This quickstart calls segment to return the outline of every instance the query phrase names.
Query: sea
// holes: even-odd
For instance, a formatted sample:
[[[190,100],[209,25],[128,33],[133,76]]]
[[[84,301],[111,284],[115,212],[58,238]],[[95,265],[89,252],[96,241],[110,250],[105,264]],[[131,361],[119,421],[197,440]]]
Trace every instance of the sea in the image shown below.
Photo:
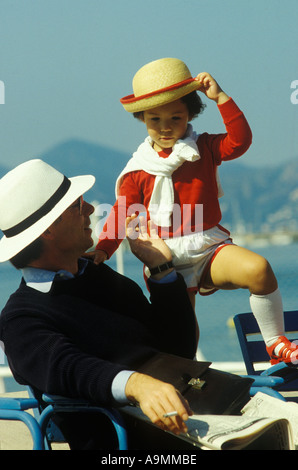
[[[235,362],[242,361],[242,357],[232,318],[236,313],[250,312],[249,299],[249,292],[240,289],[232,291],[220,291],[208,296],[197,295],[196,304],[196,313],[200,329],[200,335],[199,348],[201,356],[205,359],[212,362]],[[245,247],[263,256],[270,262],[278,281],[283,300],[284,310],[298,310],[298,243],[288,243],[272,244],[262,241],[262,243],[255,242]],[[0,268],[0,310],[4,306],[10,294],[17,288],[20,281],[20,273],[8,263],[1,263]],[[128,251],[123,252],[123,266],[124,274],[137,282],[142,288],[146,297],[148,294],[143,277],[143,265]],[[22,389],[12,378],[7,378],[5,382],[6,391],[17,391]],[[0,349],[0,367],[7,365],[6,358]],[[112,267],[117,269],[115,254],[108,263]],[[183,322],[183,311],[181,311],[181,322]]]

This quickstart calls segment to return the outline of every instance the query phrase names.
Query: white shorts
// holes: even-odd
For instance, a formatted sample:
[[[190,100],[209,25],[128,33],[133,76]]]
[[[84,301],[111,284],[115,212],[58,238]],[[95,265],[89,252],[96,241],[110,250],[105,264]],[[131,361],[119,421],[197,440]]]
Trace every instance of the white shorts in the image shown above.
[[[199,292],[202,295],[206,295],[211,294],[217,290],[216,288],[207,289],[202,287],[208,269],[219,250],[228,244],[233,244],[229,231],[219,225],[200,233],[195,233],[188,235],[164,240],[171,250],[173,258],[173,263],[177,272],[181,273],[186,283],[188,290]]]

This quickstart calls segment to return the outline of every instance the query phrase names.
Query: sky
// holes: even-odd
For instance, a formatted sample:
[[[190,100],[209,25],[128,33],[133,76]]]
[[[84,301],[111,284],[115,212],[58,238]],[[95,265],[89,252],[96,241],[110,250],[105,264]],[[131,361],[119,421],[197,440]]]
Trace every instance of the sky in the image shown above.
[[[11,167],[31,158],[38,157],[56,145],[70,139],[77,139],[132,153],[146,135],[145,127],[122,108],[120,98],[132,93],[132,79],[137,70],[148,62],[164,57],[177,57],[187,64],[193,76],[203,71],[209,72],[245,113],[253,131],[253,144],[241,161],[250,166],[274,166],[298,157],[298,59],[297,0],[207,0],[78,0],[0,0],[0,165]],[[196,132],[223,132],[224,128],[216,104],[203,96],[206,110],[193,123]]]

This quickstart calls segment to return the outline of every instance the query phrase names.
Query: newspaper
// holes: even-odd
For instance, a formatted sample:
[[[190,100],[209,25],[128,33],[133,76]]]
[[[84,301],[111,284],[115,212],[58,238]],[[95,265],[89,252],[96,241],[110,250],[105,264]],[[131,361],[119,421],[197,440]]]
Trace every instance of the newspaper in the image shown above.
[[[194,415],[189,418],[187,422],[188,432],[180,435],[179,438],[203,450],[294,450],[292,428],[288,420],[283,417],[273,418],[261,416],[251,416],[244,411],[243,414],[238,416],[230,415]],[[126,413],[144,421],[150,422],[138,407],[129,406],[121,409]]]
[[[187,436],[195,442],[197,440],[201,448],[207,450],[293,450],[294,448],[291,428],[287,419],[255,418],[251,418],[244,415],[240,416],[224,415],[219,416],[213,415],[204,415],[198,416],[194,415],[187,421],[188,431]]]
[[[284,418],[288,420],[291,425],[293,433],[293,438],[294,444],[296,451],[298,448],[298,403],[291,401],[283,401],[260,392],[258,392],[244,407],[242,411],[246,416],[250,416],[252,418],[257,418],[261,416],[265,416],[271,418]]]

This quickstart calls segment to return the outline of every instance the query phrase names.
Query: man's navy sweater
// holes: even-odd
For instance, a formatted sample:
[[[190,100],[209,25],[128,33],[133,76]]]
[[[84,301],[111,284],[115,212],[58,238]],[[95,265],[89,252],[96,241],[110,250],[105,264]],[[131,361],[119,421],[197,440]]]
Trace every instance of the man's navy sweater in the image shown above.
[[[121,370],[134,370],[157,352],[161,351],[193,359],[196,350],[194,314],[190,304],[183,279],[178,276],[177,281],[166,284],[150,283],[151,298],[149,302],[138,285],[129,279],[120,275],[104,264],[97,266],[89,262],[84,274],[73,279],[61,281],[55,280],[49,293],[42,293],[27,286],[23,280],[18,289],[9,299],[0,317],[0,337],[5,346],[5,351],[15,379],[22,384],[27,384],[42,392],[57,394],[73,397],[84,397],[95,403],[109,406],[112,402],[111,385],[114,378]]]

